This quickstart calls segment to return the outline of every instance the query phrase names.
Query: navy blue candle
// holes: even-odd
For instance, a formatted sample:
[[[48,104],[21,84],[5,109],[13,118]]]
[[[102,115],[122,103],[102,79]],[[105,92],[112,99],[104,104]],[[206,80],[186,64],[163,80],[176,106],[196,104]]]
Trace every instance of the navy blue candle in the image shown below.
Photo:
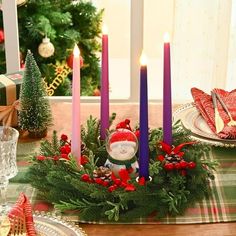
[[[149,155],[148,134],[148,97],[147,76],[147,68],[144,56],[142,55],[141,59],[140,80],[140,109],[139,113],[140,119],[140,127],[139,148],[139,178],[144,177],[147,181],[149,178]]]

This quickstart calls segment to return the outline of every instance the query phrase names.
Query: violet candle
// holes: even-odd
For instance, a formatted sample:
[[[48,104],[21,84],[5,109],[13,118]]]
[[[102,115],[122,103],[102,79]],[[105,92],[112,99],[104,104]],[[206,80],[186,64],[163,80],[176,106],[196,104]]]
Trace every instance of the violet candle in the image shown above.
[[[139,148],[139,178],[143,177],[146,179],[144,180],[149,180],[149,148],[148,141],[149,137],[148,132],[148,97],[147,76],[147,72],[146,59],[143,53],[140,59],[141,64],[140,73],[140,109],[139,113],[140,119],[140,127]]]
[[[73,71],[72,92],[72,131],[71,148],[71,152],[73,156],[77,159],[77,164],[80,165],[81,153],[81,131],[80,124],[81,126],[80,117],[80,53],[79,49],[77,45],[75,45],[73,53],[74,54],[73,61]]]
[[[163,141],[167,144],[172,145],[172,109],[171,90],[171,73],[170,54],[170,48],[169,35],[165,33],[164,40],[164,64],[163,83]]]
[[[109,128],[109,70],[108,51],[108,37],[107,30],[105,26],[103,26],[102,45],[102,62],[101,81],[101,102],[100,107],[101,105],[100,114],[101,129],[100,136],[101,140],[105,140],[106,138],[106,133]]]

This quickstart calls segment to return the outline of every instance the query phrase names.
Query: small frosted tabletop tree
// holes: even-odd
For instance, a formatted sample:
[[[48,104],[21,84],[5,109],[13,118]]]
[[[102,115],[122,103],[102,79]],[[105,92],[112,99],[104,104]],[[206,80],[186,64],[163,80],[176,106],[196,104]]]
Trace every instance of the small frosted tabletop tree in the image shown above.
[[[41,73],[34,58],[32,53],[29,50],[27,53],[26,60],[25,69],[22,86],[20,96],[20,102],[21,106],[19,114],[19,124],[21,129],[29,131],[29,136],[35,138],[40,138],[46,136],[47,132],[47,128],[52,124],[52,116],[50,107],[48,99],[45,96],[46,94],[42,78]]]

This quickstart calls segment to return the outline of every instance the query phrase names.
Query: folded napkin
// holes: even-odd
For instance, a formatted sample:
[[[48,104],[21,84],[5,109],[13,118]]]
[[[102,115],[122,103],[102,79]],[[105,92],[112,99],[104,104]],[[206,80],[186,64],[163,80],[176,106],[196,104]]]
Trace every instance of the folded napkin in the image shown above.
[[[197,88],[192,88],[191,91],[196,107],[199,111],[206,122],[212,131],[218,136],[223,139],[236,139],[236,127],[227,125],[230,120],[228,115],[223,108],[221,104],[217,100],[217,107],[220,115],[224,122],[224,127],[222,131],[218,133],[216,133],[214,113],[214,109],[211,95],[208,94]],[[236,120],[236,89],[235,89],[230,92],[228,92],[222,89],[214,89],[213,91],[218,94],[226,105],[228,109],[232,116],[232,118]]]
[[[32,211],[31,205],[28,199],[25,195],[24,193],[21,193],[17,201],[10,211],[9,210],[8,217],[9,218],[11,225],[11,229],[8,235],[16,235],[26,233],[27,236],[36,236],[36,233],[33,220]]]

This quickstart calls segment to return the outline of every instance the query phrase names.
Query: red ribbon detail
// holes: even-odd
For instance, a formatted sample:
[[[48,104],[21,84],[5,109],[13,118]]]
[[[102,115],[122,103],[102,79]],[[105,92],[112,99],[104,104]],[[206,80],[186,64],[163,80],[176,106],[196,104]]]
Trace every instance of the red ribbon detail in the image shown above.
[[[165,152],[167,153],[165,154],[172,155],[176,155],[176,154],[181,157],[184,155],[184,152],[180,152],[183,147],[187,145],[191,145],[196,143],[195,141],[183,143],[175,147],[173,146],[171,146],[167,144],[162,141],[160,141],[160,149],[164,151]]]

